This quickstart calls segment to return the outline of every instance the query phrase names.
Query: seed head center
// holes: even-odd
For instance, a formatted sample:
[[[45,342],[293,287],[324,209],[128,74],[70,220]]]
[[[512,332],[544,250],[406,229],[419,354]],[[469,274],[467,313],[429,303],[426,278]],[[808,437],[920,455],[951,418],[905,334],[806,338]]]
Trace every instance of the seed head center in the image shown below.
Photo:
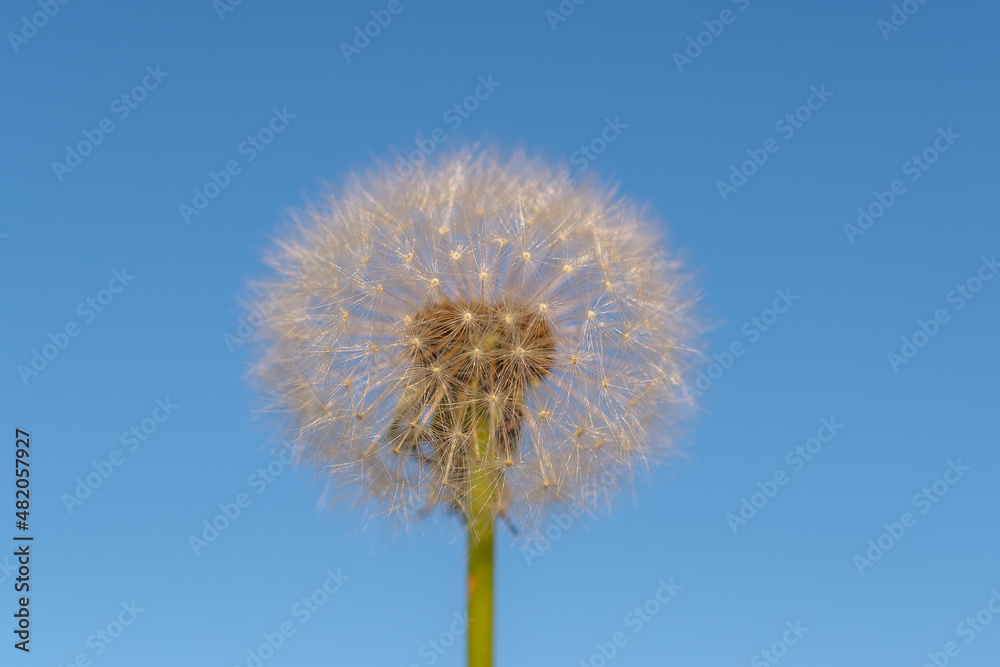
[[[419,340],[421,344],[412,346],[410,352],[414,367],[428,369],[445,380],[450,390],[478,401],[487,399],[492,395],[512,397],[521,395],[526,387],[538,382],[550,372],[555,356],[555,339],[547,319],[547,310],[521,304],[441,301],[419,311],[408,324],[407,338]]]

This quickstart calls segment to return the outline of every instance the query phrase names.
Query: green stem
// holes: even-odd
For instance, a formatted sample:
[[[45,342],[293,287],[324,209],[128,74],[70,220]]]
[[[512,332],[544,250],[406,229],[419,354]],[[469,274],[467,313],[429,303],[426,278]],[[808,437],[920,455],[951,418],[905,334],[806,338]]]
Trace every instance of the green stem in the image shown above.
[[[496,472],[487,465],[474,466],[471,476],[471,499],[468,520],[468,667],[491,667],[493,654],[494,522],[497,510],[497,498],[500,481]],[[487,450],[490,445],[490,431],[488,418],[480,417],[477,426],[477,448],[480,462],[486,462],[492,459]]]
[[[493,629],[493,592],[494,550],[493,527],[491,523],[483,534],[477,535],[470,527],[469,536],[468,588],[468,663],[469,667],[492,667]]]

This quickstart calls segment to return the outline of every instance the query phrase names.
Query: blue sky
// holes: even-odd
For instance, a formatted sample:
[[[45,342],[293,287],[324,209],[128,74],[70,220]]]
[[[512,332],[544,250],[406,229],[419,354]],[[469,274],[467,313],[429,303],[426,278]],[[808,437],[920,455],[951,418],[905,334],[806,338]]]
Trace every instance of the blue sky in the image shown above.
[[[251,416],[256,401],[242,378],[251,356],[238,338],[245,283],[265,274],[259,259],[290,211],[390,150],[413,151],[420,136],[437,150],[481,140],[571,163],[576,174],[619,182],[622,193],[648,206],[700,277],[704,316],[712,321],[700,416],[688,425],[684,458],[674,459],[616,502],[612,517],[551,516],[548,542],[515,543],[505,534],[498,544],[497,659],[499,665],[854,665],[996,665],[1000,645],[1000,572],[997,346],[1000,234],[997,219],[998,6],[987,2],[732,2],[350,2],[177,1],[168,4],[10,0],[0,12],[0,65],[5,87],[0,234],[3,328],[0,410],[11,457],[17,427],[32,434],[32,652],[26,657],[11,647],[14,574],[0,556],[5,665],[248,665],[271,637],[263,665],[463,665],[463,544],[453,520],[429,522],[400,537],[355,513],[319,508],[322,482],[286,466]],[[226,528],[197,550],[207,520]],[[12,503],[14,476],[6,474],[1,495]]]

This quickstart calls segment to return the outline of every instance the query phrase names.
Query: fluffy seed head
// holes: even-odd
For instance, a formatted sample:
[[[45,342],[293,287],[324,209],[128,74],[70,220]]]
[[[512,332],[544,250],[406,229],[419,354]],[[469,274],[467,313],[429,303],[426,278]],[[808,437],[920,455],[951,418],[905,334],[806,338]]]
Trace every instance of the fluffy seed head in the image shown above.
[[[572,185],[542,163],[519,156],[503,161],[492,153],[469,150],[415,170],[404,180],[376,173],[354,179],[322,208],[304,211],[271,260],[277,277],[259,286],[259,298],[270,305],[258,331],[263,352],[254,373],[268,390],[301,459],[328,471],[337,487],[353,487],[358,498],[387,513],[409,518],[442,505],[470,518],[473,471],[486,471],[498,500],[491,510],[515,521],[530,522],[551,501],[567,501],[591,507],[604,500],[638,468],[671,449],[670,429],[689,402],[680,378],[691,358],[693,298],[678,262],[663,250],[641,212],[605,188]]]

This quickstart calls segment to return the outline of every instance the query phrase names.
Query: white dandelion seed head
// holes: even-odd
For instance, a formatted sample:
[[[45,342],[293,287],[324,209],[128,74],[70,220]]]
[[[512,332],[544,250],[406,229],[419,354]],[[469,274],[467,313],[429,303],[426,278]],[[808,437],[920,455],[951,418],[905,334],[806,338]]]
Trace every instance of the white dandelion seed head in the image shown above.
[[[691,403],[680,377],[691,362],[695,330],[688,276],[662,245],[641,211],[602,187],[572,185],[544,164],[518,155],[508,160],[472,148],[418,168],[405,181],[377,173],[354,179],[322,208],[298,214],[296,228],[283,239],[271,261],[277,276],[257,288],[270,307],[259,328],[261,359],[253,372],[268,392],[300,459],[328,473],[334,486],[352,488],[360,502],[408,520],[442,505],[468,515],[471,467],[492,471],[496,485],[497,511],[516,523],[531,524],[550,502],[571,502],[592,508],[606,501],[636,471],[672,450],[672,427]]]

